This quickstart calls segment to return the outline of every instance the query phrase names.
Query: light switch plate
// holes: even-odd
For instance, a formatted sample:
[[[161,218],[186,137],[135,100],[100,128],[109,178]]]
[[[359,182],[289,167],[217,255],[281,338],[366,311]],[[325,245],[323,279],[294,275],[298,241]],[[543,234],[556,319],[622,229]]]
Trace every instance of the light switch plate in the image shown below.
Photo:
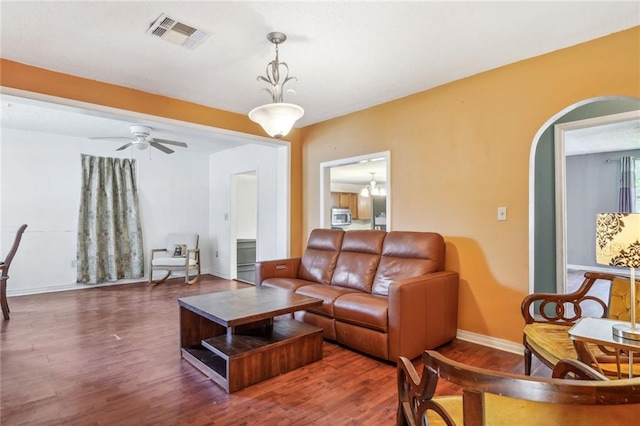
[[[507,208],[505,207],[498,207],[497,210],[497,219],[500,221],[506,221],[507,219]]]

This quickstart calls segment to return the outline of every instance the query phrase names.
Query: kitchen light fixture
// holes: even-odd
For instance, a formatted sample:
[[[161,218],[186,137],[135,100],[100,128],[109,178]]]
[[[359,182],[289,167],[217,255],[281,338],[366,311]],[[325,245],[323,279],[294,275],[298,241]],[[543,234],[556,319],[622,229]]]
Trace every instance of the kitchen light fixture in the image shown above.
[[[290,77],[288,65],[284,62],[280,62],[278,54],[279,51],[278,46],[286,41],[286,35],[279,32],[272,32],[267,35],[267,39],[271,42],[275,44],[275,50],[276,54],[275,59],[268,64],[266,70],[266,76],[258,76],[257,79],[265,82],[271,85],[271,87],[264,89],[271,93],[272,103],[257,107],[250,111],[248,115],[251,120],[261,125],[264,130],[273,138],[280,139],[288,134],[296,121],[304,115],[304,109],[297,105],[283,102],[284,86],[289,80],[296,79],[296,77]],[[281,66],[283,71],[283,80],[281,83]],[[294,93],[293,90],[288,90]]]
[[[371,180],[369,184],[368,184],[361,190],[360,195],[366,197],[370,197],[368,196],[372,195],[378,196],[376,195],[386,196],[386,192],[384,188],[377,184],[377,183],[374,179],[375,172],[370,172],[371,176]]]
[[[613,336],[640,341],[640,332],[636,324],[636,297],[635,268],[640,268],[640,213],[602,213],[596,215],[596,263],[605,265],[630,268],[630,293],[629,302],[630,324],[613,324]]]

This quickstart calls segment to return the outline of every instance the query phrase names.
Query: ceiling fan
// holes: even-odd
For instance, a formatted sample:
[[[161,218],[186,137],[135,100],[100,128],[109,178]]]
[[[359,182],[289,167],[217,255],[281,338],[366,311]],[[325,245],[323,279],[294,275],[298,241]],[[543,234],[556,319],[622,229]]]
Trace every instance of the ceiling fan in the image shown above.
[[[138,125],[131,125],[130,130],[133,138],[115,137],[95,137],[90,139],[99,140],[124,140],[129,142],[118,148],[117,151],[123,150],[130,147],[133,147],[140,150],[144,150],[150,146],[155,148],[168,154],[174,153],[175,151],[163,145],[172,145],[186,148],[188,147],[187,143],[155,138],[150,137],[151,131],[150,127]]]

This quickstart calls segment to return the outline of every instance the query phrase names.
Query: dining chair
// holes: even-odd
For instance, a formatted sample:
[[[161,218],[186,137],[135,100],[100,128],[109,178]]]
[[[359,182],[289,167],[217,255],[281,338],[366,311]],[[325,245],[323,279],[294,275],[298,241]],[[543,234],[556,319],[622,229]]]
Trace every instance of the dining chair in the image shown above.
[[[403,356],[399,358],[397,369],[398,399],[397,426],[416,425],[476,426],[487,425],[570,425],[591,426],[636,424],[640,406],[640,378],[616,380],[610,380],[587,365],[576,360],[562,360],[558,362],[552,378],[535,377],[491,370],[469,365],[452,360],[435,351],[426,351],[423,355],[423,373],[421,377],[411,361]],[[441,381],[460,389],[452,395],[436,395]]]
[[[0,276],[0,302],[3,314],[4,320],[10,320],[9,312],[10,313],[6,294],[9,269],[12,261],[16,253],[22,237],[23,233],[27,227],[27,224],[23,224],[18,230],[15,237],[14,242],[5,259],[0,264],[1,275]]]

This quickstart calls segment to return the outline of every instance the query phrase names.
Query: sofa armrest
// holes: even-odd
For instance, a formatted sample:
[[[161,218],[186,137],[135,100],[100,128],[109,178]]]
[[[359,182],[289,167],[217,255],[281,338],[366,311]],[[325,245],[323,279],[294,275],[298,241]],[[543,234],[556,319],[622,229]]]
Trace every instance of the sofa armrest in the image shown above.
[[[449,271],[441,271],[417,277],[392,282],[389,288],[388,314],[389,318],[389,360],[395,363],[400,355],[412,359],[420,355],[426,349],[433,349],[455,338],[457,331],[459,276],[457,272]]]
[[[261,285],[264,280],[270,278],[296,278],[301,260],[300,256],[299,258],[294,258],[266,261],[256,263],[256,285]]]
[[[537,322],[551,322],[566,325],[571,325],[577,321],[582,315],[582,311],[581,304],[588,300],[596,303],[602,307],[602,313],[601,317],[606,317],[608,312],[606,303],[597,297],[587,294],[597,279],[611,281],[616,277],[614,275],[602,273],[587,272],[584,274],[585,279],[579,289],[574,292],[565,294],[545,293],[537,293],[531,294],[525,297],[521,305],[521,312],[526,324]],[[573,309],[566,309],[570,307]]]

